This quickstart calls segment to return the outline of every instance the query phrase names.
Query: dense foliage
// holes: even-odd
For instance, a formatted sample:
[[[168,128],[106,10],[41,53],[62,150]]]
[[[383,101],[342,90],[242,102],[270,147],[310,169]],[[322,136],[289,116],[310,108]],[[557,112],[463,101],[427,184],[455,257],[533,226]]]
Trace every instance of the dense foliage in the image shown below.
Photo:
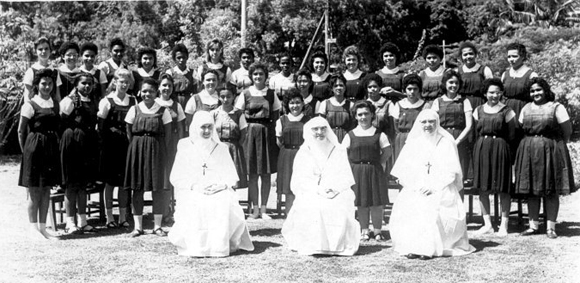
[[[398,45],[402,52],[400,60],[410,72],[424,66],[422,59],[413,60],[421,44],[440,44],[443,40],[451,44],[470,39],[482,46],[482,59],[497,73],[505,69],[504,48],[509,42],[519,41],[527,45],[533,55],[530,61],[541,73],[547,75],[555,85],[556,90],[566,94],[578,92],[578,82],[571,78],[577,78],[578,38],[578,28],[562,28],[573,26],[580,6],[577,0],[532,1],[426,0],[271,0],[248,0],[246,45],[254,48],[259,59],[267,63],[273,69],[277,69],[277,55],[286,51],[299,59],[303,57],[325,10],[329,8],[331,35],[337,40],[331,49],[331,63],[340,64],[342,50],[349,45],[357,45],[363,54],[363,68],[369,71],[382,67],[379,50],[382,43],[390,41]],[[172,66],[170,50],[177,43],[184,43],[190,50],[190,65],[194,67],[203,61],[206,43],[216,37],[224,42],[226,65],[237,66],[237,51],[242,45],[241,34],[240,1],[216,0],[176,0],[172,1],[34,2],[0,2],[0,58],[4,62],[0,67],[0,85],[3,103],[19,100],[7,97],[20,95],[22,89],[21,78],[24,72],[34,61],[33,41],[41,36],[49,37],[54,46],[52,58],[55,65],[60,63],[58,48],[64,41],[73,40],[81,43],[92,40],[100,49],[97,62],[109,57],[108,41],[116,36],[124,39],[128,46],[126,61],[134,64],[137,49],[146,45],[158,50],[159,64],[163,69]],[[13,117],[14,113],[1,115],[0,130],[10,127],[10,120],[2,117]],[[5,131],[0,133],[0,142],[5,140]],[[451,47],[449,61],[455,61]],[[576,60],[558,59],[576,56]],[[553,67],[559,64],[568,64],[563,68]]]

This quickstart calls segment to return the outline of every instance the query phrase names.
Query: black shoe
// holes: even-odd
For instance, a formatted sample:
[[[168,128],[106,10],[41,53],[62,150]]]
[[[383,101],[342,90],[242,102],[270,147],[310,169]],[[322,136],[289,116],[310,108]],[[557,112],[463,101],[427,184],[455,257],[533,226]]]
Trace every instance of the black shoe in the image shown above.
[[[423,255],[422,255],[418,258],[421,260],[428,260],[432,259],[432,257]]]
[[[556,239],[558,237],[554,229],[547,229],[546,234],[547,237],[551,239]]]
[[[540,232],[537,229],[529,228],[528,229],[520,233],[520,236],[526,236],[538,234]]]
[[[416,254],[415,254],[410,253],[404,256],[408,259],[416,259],[422,257]]]
[[[473,179],[468,179],[464,180],[463,185],[464,183],[464,187],[472,187],[473,185]]]
[[[160,228],[156,228],[158,229],[153,230],[152,234],[156,235],[160,237],[164,237],[167,236],[167,232],[166,232]]]

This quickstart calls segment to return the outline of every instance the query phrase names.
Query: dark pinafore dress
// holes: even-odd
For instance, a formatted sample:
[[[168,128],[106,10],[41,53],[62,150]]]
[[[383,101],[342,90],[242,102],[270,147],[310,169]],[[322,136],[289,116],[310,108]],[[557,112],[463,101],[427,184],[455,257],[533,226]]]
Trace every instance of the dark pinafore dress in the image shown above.
[[[60,143],[60,152],[62,180],[62,184],[65,188],[72,187],[83,189],[89,184],[93,183],[96,179],[99,166],[98,160],[100,151],[98,141],[98,135],[96,131],[97,117],[98,108],[94,100],[86,101],[81,101],[79,95],[75,94],[67,96],[74,102],[74,108],[68,117],[62,117],[63,124],[65,125],[65,129],[62,135]]]
[[[400,111],[399,116],[397,123],[396,134],[394,146],[394,159],[396,160],[403,147],[404,146],[409,132],[412,128],[415,121],[418,115],[423,109],[425,107],[426,101],[422,105],[416,108],[406,108],[399,106]]]
[[[228,146],[230,154],[235,165],[239,180],[237,186],[239,188],[245,188],[248,186],[247,177],[246,163],[243,149],[240,143],[241,136],[241,132],[239,125],[240,118],[243,112],[236,108],[232,113],[227,113],[221,109],[214,112],[215,127],[221,142],[222,142]]]
[[[243,146],[247,165],[247,170],[248,174],[269,174],[277,172],[278,145],[276,145],[275,128],[275,121],[271,120],[275,110],[272,109],[275,95],[274,90],[268,89],[266,96],[252,96],[248,90],[244,90],[242,94],[245,101],[245,108],[244,113],[247,123],[247,139]]]
[[[481,88],[485,79],[485,73],[484,75],[485,66],[480,65],[478,70],[474,72],[464,72],[463,67],[459,67],[458,72],[461,77],[463,83],[458,93],[467,98],[470,102],[473,109],[475,109],[479,106],[485,103],[485,99],[484,95],[481,91]]]
[[[59,105],[56,101],[52,108],[42,108],[38,104],[31,100],[30,103],[34,111],[34,116],[30,118],[28,123],[29,131],[24,145],[18,185],[25,187],[51,187],[61,184],[60,164],[59,143],[58,131],[60,126]]]
[[[101,76],[101,70],[95,67],[95,71],[93,75],[94,83],[95,83],[93,88],[89,96],[90,99],[94,101],[98,101],[102,98],[102,94],[101,90],[102,88],[100,80]]]
[[[352,101],[345,100],[343,106],[336,106],[331,103],[330,100],[326,100],[326,108],[326,112],[325,117],[333,131],[336,135],[340,144],[344,138],[349,131],[354,128],[354,120],[350,110]]]
[[[125,117],[130,107],[136,105],[136,100],[134,96],[129,96],[129,104],[125,106],[116,104],[112,98],[106,98],[111,106],[107,116],[103,121],[101,130],[102,148],[100,167],[101,176],[104,182],[112,186],[123,186],[126,166],[126,160],[129,141],[127,137]]]
[[[466,127],[464,104],[466,98],[462,96],[461,98],[450,101],[444,100],[442,97],[438,98],[439,108],[440,126],[452,135],[455,140]],[[465,139],[457,146],[459,158],[464,178],[467,178],[468,171],[471,160],[471,157],[469,153],[469,143],[467,139]]]
[[[527,104],[522,110],[524,117],[522,126],[525,136],[520,143],[516,154],[515,163],[516,177],[515,194],[543,197],[556,194],[561,195],[569,194],[576,190],[574,184],[573,171],[569,152],[562,135],[561,128],[557,121],[555,114],[559,103],[554,103],[548,102],[538,109],[531,109],[532,103]]]
[[[189,70],[185,75],[179,74],[173,70],[172,75],[175,82],[175,90],[171,97],[174,97],[184,109],[188,101],[194,94],[198,93],[198,86],[197,82],[193,76],[193,71]],[[186,84],[185,88],[182,84]],[[178,83],[180,84],[178,87]]]
[[[77,71],[73,72],[64,72],[58,69],[58,73],[61,79],[61,84],[59,87],[60,95],[61,97],[65,97],[69,95],[75,88],[74,82],[76,78],[80,73],[81,72],[76,69],[75,70]],[[54,85],[56,86],[56,81],[54,81]]]
[[[138,71],[132,71],[133,76],[134,80],[134,84],[132,89],[127,92],[135,96],[138,102],[142,101],[142,99],[140,95],[138,95],[144,80],[145,79],[150,77],[144,77],[140,75]],[[159,70],[155,70],[153,74],[150,78],[157,80],[159,80],[159,78],[161,74]]]
[[[439,97],[441,81],[443,76],[443,74],[436,76],[428,76],[425,71],[421,71],[419,75],[421,78],[423,83],[422,90],[422,97],[425,101],[428,106],[427,108],[430,108],[430,106],[437,97]]]
[[[357,79],[349,80],[346,81],[346,89],[344,95],[347,100],[352,101],[362,100],[365,99],[366,94],[362,81],[365,76],[366,76],[366,72],[362,72],[362,74]]]
[[[381,131],[377,129],[374,135],[361,137],[357,136],[351,130],[348,134],[350,139],[350,145],[348,149],[348,155],[355,181],[353,188],[355,195],[355,206],[366,207],[384,205],[389,203],[387,183],[387,179],[380,163],[381,154],[380,139]],[[390,171],[388,167],[386,172]]]
[[[293,194],[290,187],[294,160],[297,153],[300,147],[304,141],[303,136],[303,130],[304,124],[310,119],[305,114],[300,121],[290,121],[286,114],[280,118],[282,129],[282,136],[283,144],[280,150],[280,153],[278,161],[277,188],[277,194]]]
[[[128,125],[131,129],[133,136],[128,151],[126,162],[125,178],[124,185],[125,189],[150,191],[163,190],[166,159],[166,151],[164,139],[164,127],[162,119],[165,107],[160,107],[156,113],[152,114],[146,114],[141,111],[139,105],[135,105],[135,119],[133,124]]]
[[[504,119],[511,109],[506,105],[497,113],[490,114],[483,111],[483,104],[476,109],[478,116],[478,120],[475,126],[478,137],[474,146],[474,187],[484,192],[499,193],[509,193],[512,179],[512,171],[511,166],[512,162],[510,146],[514,133],[510,133],[509,126]]]
[[[205,104],[203,103],[199,94],[200,93],[193,95],[193,99],[194,99],[196,103],[196,107],[195,111],[210,111],[216,109],[221,105],[221,101],[218,100],[218,103],[213,105]]]
[[[315,113],[316,107],[316,105],[318,102],[319,101],[313,98],[309,103],[304,104],[303,111],[304,116],[308,117],[309,119],[315,117],[316,115],[316,111]]]
[[[312,96],[314,97],[314,100],[322,102],[323,101],[331,97],[332,97],[332,95],[330,89],[329,81],[331,76],[327,75],[326,79],[322,81],[317,82],[313,82]]]
[[[503,81],[505,90],[504,92],[505,104],[511,108],[516,113],[516,117],[519,117],[521,110],[527,103],[532,101],[529,94],[529,89],[525,89],[529,81],[530,77],[533,72],[530,68],[522,77],[518,78],[514,78],[509,75],[509,68],[505,73]]]
[[[180,139],[179,135],[178,126],[178,103],[175,99],[170,107],[166,107],[172,116],[171,127],[171,131],[168,135],[172,136],[166,151],[166,160],[167,162],[165,167],[166,175],[164,189],[173,189],[173,185],[169,181],[169,176],[173,167],[174,162],[177,151],[177,145]]]
[[[399,92],[402,92],[402,83],[405,73],[401,70],[395,73],[389,74],[382,72],[382,70],[379,70],[375,73],[377,74],[382,78],[383,86],[384,87],[390,87],[395,90]],[[400,97],[396,96],[387,96],[386,98],[394,103],[400,100]]]

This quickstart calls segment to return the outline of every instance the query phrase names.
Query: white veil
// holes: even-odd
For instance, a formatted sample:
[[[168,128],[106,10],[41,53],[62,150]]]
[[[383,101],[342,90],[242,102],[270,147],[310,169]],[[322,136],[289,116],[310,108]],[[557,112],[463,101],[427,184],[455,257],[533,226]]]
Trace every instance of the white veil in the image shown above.
[[[303,145],[308,146],[319,146],[320,142],[316,141],[312,133],[312,128],[317,127],[326,127],[326,137],[329,142],[335,146],[341,146],[336,135],[332,130],[327,120],[319,116],[318,116],[311,119],[304,125],[303,130],[303,135],[304,141]]]
[[[194,144],[207,145],[212,142],[219,144],[221,143],[215,125],[215,121],[213,117],[210,112],[204,111],[196,111],[194,115],[191,123],[189,129],[189,137]],[[205,124],[210,124],[214,125],[210,139],[204,139],[200,134],[201,126]]]

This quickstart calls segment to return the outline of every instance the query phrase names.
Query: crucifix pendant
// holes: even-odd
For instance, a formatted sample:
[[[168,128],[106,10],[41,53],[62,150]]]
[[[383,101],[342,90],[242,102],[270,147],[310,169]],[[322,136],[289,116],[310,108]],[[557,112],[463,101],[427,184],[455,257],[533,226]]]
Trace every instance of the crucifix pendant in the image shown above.
[[[432,165],[431,165],[429,161],[425,166],[427,167],[427,174],[430,174],[430,169]]]
[[[205,162],[202,166],[203,170],[203,174],[205,177],[205,170],[208,168],[206,163]]]

